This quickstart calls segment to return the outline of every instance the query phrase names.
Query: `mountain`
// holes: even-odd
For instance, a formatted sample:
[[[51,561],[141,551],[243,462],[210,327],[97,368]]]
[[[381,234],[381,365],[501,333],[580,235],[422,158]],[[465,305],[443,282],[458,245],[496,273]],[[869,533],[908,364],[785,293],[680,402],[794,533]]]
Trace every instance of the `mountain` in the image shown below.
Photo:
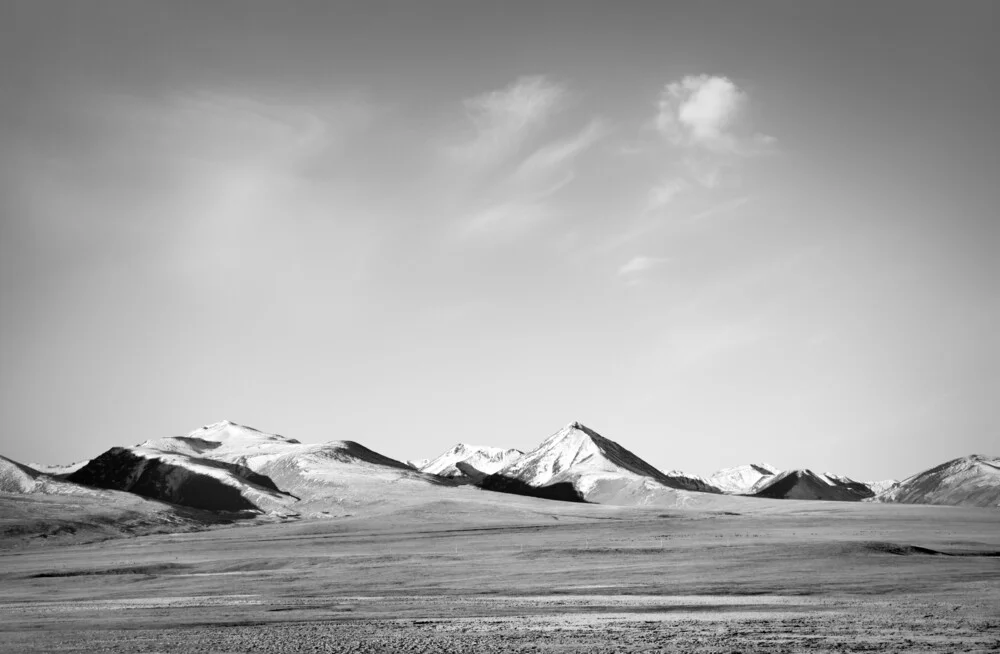
[[[20,494],[35,492],[41,472],[0,455],[0,492]]]
[[[721,469],[709,477],[707,481],[725,493],[732,494],[744,494],[751,493],[754,488],[780,472],[777,468],[765,463],[756,463]]]
[[[26,465],[43,474],[55,477],[64,477],[81,468],[89,462],[89,459],[77,462],[63,465],[58,465],[34,463],[29,463]]]
[[[889,480],[869,481],[863,482],[875,495],[879,495],[899,485],[899,481],[892,479],[887,479]]]
[[[510,462],[482,481],[481,488],[564,500],[619,504],[634,504],[655,503],[659,500],[677,502],[676,491],[690,491],[719,492],[716,488],[697,478],[663,473],[617,443],[574,421],[545,440],[535,449]]]
[[[497,447],[477,446],[460,443],[434,459],[429,461],[418,469],[423,472],[449,478],[462,477],[479,477],[494,473],[519,458],[524,454],[521,450],[513,449],[505,449]]]
[[[408,466],[416,470],[420,469],[429,463],[432,460],[428,458],[424,458],[420,459],[416,459],[404,461]]]
[[[0,550],[37,545],[44,542],[79,543],[117,537],[156,533],[192,531],[220,524],[232,524],[235,519],[246,518],[245,514],[221,514],[150,500],[133,493],[95,488],[59,479],[0,455]]]
[[[779,499],[846,501],[860,501],[875,495],[865,484],[848,478],[827,473],[819,474],[807,469],[800,469],[781,472],[765,480],[752,489],[751,496]]]
[[[952,460],[904,479],[897,485],[876,496],[872,501],[879,502],[894,502],[916,504],[932,504],[989,507],[1000,507],[1000,458],[980,455],[971,455]]]
[[[66,481],[61,477],[47,474],[31,466],[25,465],[0,455],[0,493],[23,495],[57,495],[98,497],[100,494],[91,489],[84,486]]]
[[[132,448],[114,448],[71,475],[71,480],[103,488],[114,488],[181,505],[216,510],[248,510],[287,515],[342,515],[358,507],[389,503],[394,497],[416,489],[447,484],[445,480],[416,471],[405,464],[351,441],[333,441],[322,444],[304,444],[295,439],[265,432],[226,420],[197,429],[186,435],[148,440]]]
[[[281,491],[268,477],[258,474],[243,466],[185,454],[140,447],[130,449],[115,446],[67,477],[72,482],[98,488],[126,491],[149,498],[189,507],[217,511],[280,511],[298,499]]]

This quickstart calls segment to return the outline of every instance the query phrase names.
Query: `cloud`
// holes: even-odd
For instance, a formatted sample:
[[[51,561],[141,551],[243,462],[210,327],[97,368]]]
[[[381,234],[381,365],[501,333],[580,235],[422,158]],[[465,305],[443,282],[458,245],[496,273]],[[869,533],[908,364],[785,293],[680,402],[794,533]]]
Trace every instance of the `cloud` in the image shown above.
[[[524,159],[510,174],[495,181],[489,193],[490,201],[467,217],[467,233],[474,233],[498,227],[504,224],[523,227],[540,221],[554,214],[551,198],[575,179],[574,161],[607,134],[607,130],[601,120],[594,119],[576,134],[566,139],[551,142],[538,148]]]
[[[567,171],[559,178],[554,180],[547,186],[542,187],[519,185],[502,185],[493,198],[465,216],[463,232],[467,235],[479,234],[504,227],[511,228],[524,228],[540,222],[553,215],[555,211],[551,205],[550,198],[573,181],[575,174],[571,171]]]
[[[667,258],[644,256],[639,255],[634,257],[619,268],[618,275],[624,277],[632,277],[640,275],[661,265],[667,261]]]
[[[718,192],[740,185],[742,169],[748,158],[771,152],[777,140],[772,137],[750,130],[748,111],[750,96],[727,76],[701,74],[689,75],[665,85],[658,99],[655,126],[671,147],[661,164],[671,172],[663,180],[648,187],[644,214],[655,214],[675,202],[678,196],[693,188]],[[696,213],[694,217],[701,218],[718,213],[713,207]]]
[[[548,118],[562,107],[566,94],[565,87],[551,81],[544,76],[528,76],[519,78],[505,88],[488,92],[468,98],[463,103],[474,130],[474,136],[466,142],[452,148],[451,152],[459,159],[485,164],[494,162],[515,152],[529,133],[544,123]]]
[[[649,192],[646,211],[655,211],[661,209],[674,201],[676,197],[689,188],[690,184],[685,180],[681,178],[670,178],[652,187]]]
[[[703,75],[687,76],[680,80],[667,84],[660,96],[656,124],[658,130],[672,142],[678,145],[701,147],[720,152],[737,152],[746,148],[737,131],[745,117],[748,95],[727,77]],[[767,137],[749,137],[749,143],[756,144]]]
[[[538,224],[559,212],[556,195],[575,179],[578,160],[610,132],[607,122],[598,117],[592,118],[576,131],[556,138],[546,132],[548,118],[563,109],[566,87],[543,76],[521,77],[505,88],[466,99],[464,104],[476,131],[472,139],[451,150],[453,157],[448,166],[451,179],[462,178],[456,186],[465,197],[459,197],[459,232],[466,236],[481,236],[503,230],[514,233]]]
[[[594,119],[583,129],[575,135],[567,139],[550,143],[538,149],[524,160],[518,167],[515,176],[520,178],[533,177],[563,167],[595,144],[609,132],[601,119]]]

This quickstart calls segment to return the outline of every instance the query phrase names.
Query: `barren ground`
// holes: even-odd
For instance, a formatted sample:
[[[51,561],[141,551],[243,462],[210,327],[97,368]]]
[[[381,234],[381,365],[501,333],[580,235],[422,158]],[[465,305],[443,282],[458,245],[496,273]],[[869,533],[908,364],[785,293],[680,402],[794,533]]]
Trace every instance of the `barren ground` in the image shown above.
[[[217,528],[205,532],[155,534],[92,542],[69,538],[23,543],[0,552],[0,652],[498,652],[515,651],[572,652],[675,651],[739,652],[854,651],[896,652],[1000,651],[1000,512],[985,509],[733,499],[725,510],[631,509],[559,503],[471,492],[459,502],[443,501],[339,519]]]

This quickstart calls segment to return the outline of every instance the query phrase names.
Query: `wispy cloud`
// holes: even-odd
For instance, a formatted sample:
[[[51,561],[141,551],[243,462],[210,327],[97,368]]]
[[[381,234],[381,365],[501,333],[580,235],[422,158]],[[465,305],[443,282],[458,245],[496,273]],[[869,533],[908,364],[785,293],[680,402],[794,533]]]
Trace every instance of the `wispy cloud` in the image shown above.
[[[578,156],[594,145],[607,134],[608,130],[604,122],[599,119],[594,119],[584,127],[581,131],[569,138],[547,144],[539,148],[529,156],[519,165],[515,174],[516,178],[531,178],[563,167],[569,164]]]
[[[663,208],[672,203],[675,198],[691,186],[685,179],[676,177],[667,179],[651,188],[648,195],[648,199],[646,207],[646,211],[655,211]]]
[[[577,160],[610,133],[609,125],[597,116],[568,136],[553,138],[546,128],[547,119],[562,109],[567,92],[566,87],[543,76],[520,78],[506,88],[467,99],[465,104],[476,128],[476,136],[453,151],[457,165],[463,166],[471,195],[463,200],[467,208],[461,213],[460,230],[464,235],[483,235],[501,229],[522,229],[541,222],[558,212],[556,195],[576,178]]]
[[[574,175],[571,170],[548,186],[539,188],[519,186],[513,189],[509,187],[502,188],[490,199],[464,216],[462,229],[465,235],[479,235],[502,228],[523,228],[539,223],[553,215],[554,211],[549,199],[573,181]]]
[[[562,107],[566,96],[566,88],[541,75],[522,77],[504,88],[480,94],[466,99],[463,103],[474,130],[472,138],[450,149],[452,154],[463,161],[483,164],[492,163],[509,155],[516,151],[531,131],[544,124],[548,118]]]
[[[664,264],[667,260],[666,258],[637,255],[628,261],[619,268],[617,272],[618,276],[624,278],[630,283],[637,283],[643,275]]]

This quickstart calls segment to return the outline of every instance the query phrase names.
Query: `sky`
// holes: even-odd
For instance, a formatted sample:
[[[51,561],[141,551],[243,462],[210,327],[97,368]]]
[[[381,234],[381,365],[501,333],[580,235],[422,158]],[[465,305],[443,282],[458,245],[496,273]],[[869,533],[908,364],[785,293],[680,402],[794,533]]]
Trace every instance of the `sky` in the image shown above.
[[[529,449],[567,423],[579,420],[659,467],[704,475],[722,467],[764,461],[783,469],[805,467],[866,479],[901,478],[960,455],[1000,453],[1000,88],[997,2],[776,2],[189,2],[0,0],[0,454],[23,462],[66,463],[225,419],[306,441],[353,440],[399,460],[434,456],[458,442]]]

